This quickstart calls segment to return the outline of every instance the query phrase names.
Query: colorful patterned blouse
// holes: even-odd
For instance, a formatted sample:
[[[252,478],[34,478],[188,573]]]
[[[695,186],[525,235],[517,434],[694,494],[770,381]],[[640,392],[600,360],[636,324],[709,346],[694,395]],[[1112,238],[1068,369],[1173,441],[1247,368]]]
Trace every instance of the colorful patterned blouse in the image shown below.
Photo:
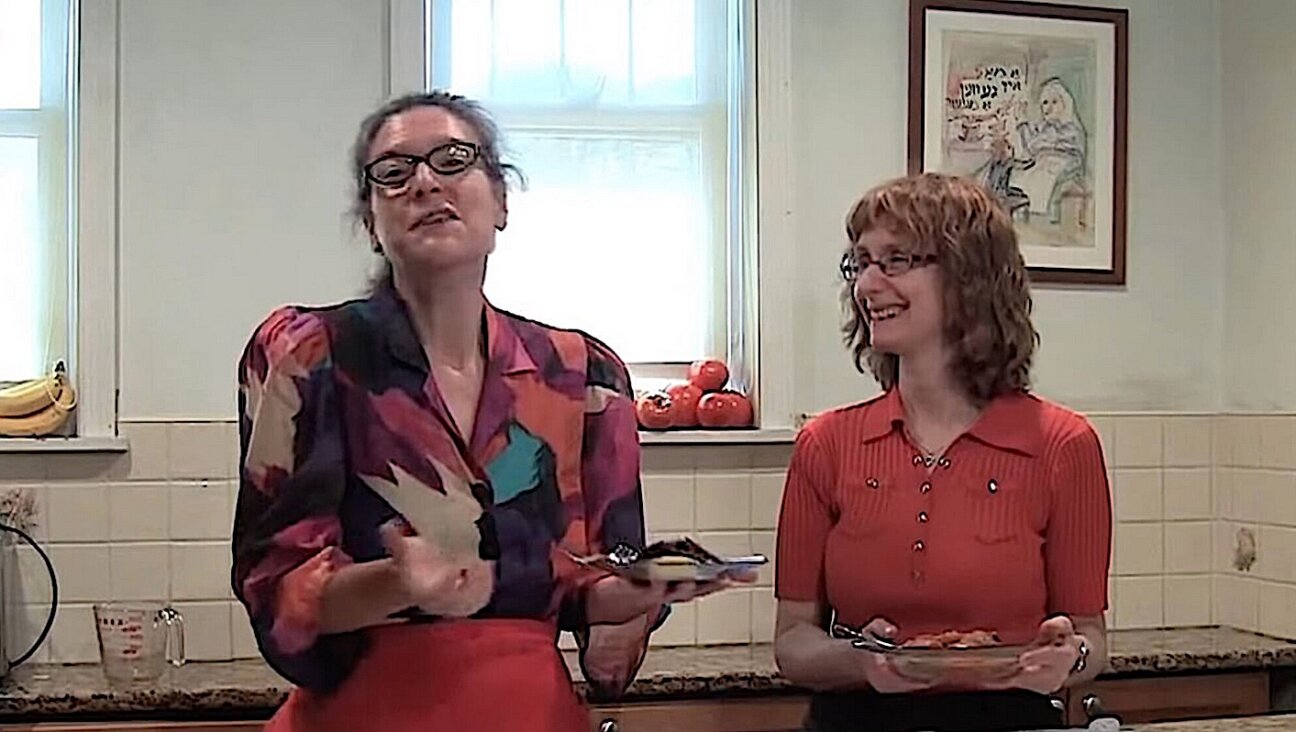
[[[338,686],[365,651],[365,631],[320,636],[317,630],[323,584],[340,567],[387,556],[378,529],[392,518],[414,519],[392,506],[419,507],[462,526],[444,528],[479,540],[480,557],[494,561],[494,586],[489,603],[473,617],[546,619],[562,630],[584,631],[584,589],[602,576],[572,562],[567,551],[583,556],[624,540],[641,546],[644,534],[636,423],[627,369],[606,346],[581,333],[550,328],[486,306],[483,320],[489,357],[472,436],[464,442],[437,388],[403,302],[392,289],[382,289],[371,297],[326,308],[285,307],[274,312],[256,331],[240,362],[240,487],[233,537],[235,594],[247,607],[262,653],[278,672],[300,686],[325,691]],[[415,607],[396,616],[410,622],[435,622]],[[632,674],[644,644],[640,640],[626,660]]]

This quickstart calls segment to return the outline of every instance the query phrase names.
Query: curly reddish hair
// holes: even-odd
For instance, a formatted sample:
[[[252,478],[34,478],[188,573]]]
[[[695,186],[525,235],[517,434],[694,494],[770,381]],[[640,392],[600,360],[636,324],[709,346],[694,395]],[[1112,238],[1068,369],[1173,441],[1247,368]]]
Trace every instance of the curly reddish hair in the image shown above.
[[[867,192],[851,209],[845,223],[849,243],[845,256],[852,256],[861,235],[868,230],[886,229],[907,244],[912,254],[935,255],[943,284],[944,336],[954,349],[954,374],[972,398],[985,401],[1007,392],[1029,390],[1031,362],[1040,338],[1031,321],[1032,302],[1028,276],[1011,218],[983,187],[972,181],[947,175],[928,173],[888,181]],[[899,378],[899,356],[873,351],[868,320],[854,296],[854,283],[846,282],[842,295],[847,318],[842,330],[859,372],[870,371],[886,391],[894,387]]]

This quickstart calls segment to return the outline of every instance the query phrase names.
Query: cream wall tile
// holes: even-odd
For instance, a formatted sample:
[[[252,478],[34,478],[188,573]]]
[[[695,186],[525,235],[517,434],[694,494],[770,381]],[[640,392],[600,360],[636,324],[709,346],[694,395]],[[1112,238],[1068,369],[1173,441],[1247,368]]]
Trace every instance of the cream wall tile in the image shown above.
[[[47,465],[47,478],[52,483],[92,483],[123,480],[128,477],[130,465],[127,455],[122,453],[91,453],[67,453],[50,455]]]
[[[50,636],[50,660],[55,663],[65,664],[76,663],[94,663],[100,660],[96,630],[92,610],[89,605],[69,604],[60,606]]]
[[[1114,563],[1116,575],[1160,575],[1163,570],[1163,528],[1161,524],[1118,524],[1115,531],[1116,559]]]
[[[1260,463],[1261,467],[1287,469],[1296,467],[1296,418],[1287,415],[1260,417]]]
[[[756,643],[772,643],[774,638],[777,601],[772,588],[754,588],[750,593],[752,606],[752,641]]]
[[[1258,515],[1267,523],[1296,527],[1296,472],[1282,471],[1260,473],[1256,482]]]
[[[49,546],[47,551],[57,573],[61,602],[96,602],[110,597],[109,555],[104,544],[66,544]]]
[[[693,463],[695,468],[699,473],[710,472],[722,473],[727,472],[740,472],[746,474],[751,471],[754,446],[737,444],[720,444],[694,448]]]
[[[1296,529],[1276,526],[1260,525],[1258,537],[1258,556],[1254,574],[1265,579],[1281,582],[1296,583]]]
[[[1188,416],[1186,417],[1168,417],[1164,423],[1164,465],[1176,467],[1209,467],[1212,463],[1211,417],[1203,416]]]
[[[231,550],[228,542],[195,542],[191,543],[176,543],[171,545],[171,591],[173,600],[222,600],[231,598],[232,590],[230,586]]]
[[[764,555],[768,560],[767,564],[760,570],[760,577],[757,583],[760,587],[773,585],[775,573],[776,553],[776,532],[756,531],[751,533],[751,544],[753,553]]]
[[[177,483],[170,486],[170,515],[171,537],[175,539],[212,539],[227,538],[231,535],[233,512],[230,501],[231,492],[227,481],[203,481],[198,483]]]
[[[174,603],[174,608],[180,612],[185,626],[185,645],[186,657],[193,661],[219,661],[232,659],[231,620],[228,602],[208,602],[186,603]]]
[[[232,421],[223,424],[225,433],[223,440],[227,450],[227,465],[225,475],[235,478],[239,476],[240,457],[239,428],[238,422]]]
[[[18,526],[38,542],[48,541],[48,524],[47,487],[43,485],[17,482],[0,482],[0,494],[6,502],[12,501],[16,505],[21,501],[30,505],[31,514],[26,527]]]
[[[1109,574],[1107,583],[1108,609],[1104,612],[1107,628],[1117,628],[1119,627],[1116,609],[1116,596],[1115,577]]]
[[[7,605],[13,606],[21,604],[45,604],[51,601],[51,584],[48,568],[35,550],[28,546],[20,545],[12,547],[12,551],[5,553],[6,566],[4,579],[6,592],[5,601]],[[59,574],[57,565],[55,565],[56,579]]]
[[[697,643],[697,603],[675,604],[671,608],[671,613],[665,622],[650,638],[650,646],[689,646]]]
[[[48,535],[51,542],[74,542],[103,541],[109,539],[109,520],[107,494],[104,484],[60,484],[50,486],[46,496],[49,522]]]
[[[697,535],[697,540],[706,548],[716,554],[723,557],[745,556],[751,553],[751,544],[749,531],[700,532]]]
[[[1259,588],[1258,611],[1258,625],[1260,632],[1282,638],[1296,640],[1296,585],[1285,584],[1263,583]]]
[[[1209,519],[1213,517],[1211,485],[1211,471],[1208,467],[1201,469],[1166,469],[1163,474],[1163,495],[1164,517],[1168,520]]]
[[[1226,519],[1232,517],[1232,490],[1234,469],[1217,467],[1212,474],[1212,493],[1213,517],[1217,519]]]
[[[1212,443],[1212,464],[1216,466],[1229,466],[1233,465],[1234,418],[1225,416],[1217,416],[1213,418]]]
[[[160,543],[118,543],[109,547],[111,600],[163,600],[169,597],[170,563],[170,548],[168,544]]]
[[[1231,512],[1230,519],[1253,523],[1258,522],[1261,518],[1259,507],[1259,487],[1261,471],[1253,469],[1237,469],[1233,473],[1230,483],[1230,498]]]
[[[1090,421],[1099,437],[1103,453],[1105,464],[1110,467],[1114,462],[1112,453],[1114,445],[1114,422],[1115,418],[1107,416],[1096,416],[1090,417]]]
[[[1119,417],[1115,421],[1115,436],[1114,463],[1116,467],[1158,467],[1163,464],[1162,435],[1162,421],[1161,417],[1142,416]]]
[[[699,472],[696,477],[696,527],[699,531],[748,528],[751,512],[751,484],[750,473],[723,473]]]
[[[119,425],[119,433],[129,441],[128,462],[128,477],[133,480],[165,480],[168,476],[169,431],[167,423],[123,423]]]
[[[700,449],[696,447],[673,445],[644,445],[641,450],[641,470],[645,473],[671,472],[676,473],[692,473],[696,467],[696,456]]]
[[[1212,522],[1212,572],[1227,573],[1233,571],[1233,566],[1236,524],[1218,520]]]
[[[1165,539],[1165,556],[1164,561],[1165,571],[1169,574],[1198,574],[1210,572],[1212,563],[1212,540],[1211,521],[1198,521],[1197,522],[1169,523],[1164,525]]]
[[[140,483],[110,484],[107,489],[109,512],[109,537],[114,541],[164,540],[170,537],[167,518],[169,501],[168,485],[164,483]]]
[[[229,607],[231,628],[232,654],[234,658],[257,658],[261,656],[246,610],[240,602],[230,602]],[[570,637],[569,633],[563,633],[564,637]]]
[[[15,660],[30,649],[36,641],[49,617],[50,608],[48,604],[17,604],[10,607],[5,617],[5,648],[11,659]],[[48,636],[28,659],[28,663],[47,663],[50,658],[50,643]]]
[[[766,444],[753,445],[751,451],[751,466],[754,470],[761,471],[767,470],[785,473],[790,461],[794,446],[790,443],[770,443]]]
[[[1215,621],[1222,625],[1252,631],[1258,631],[1259,582],[1253,578],[1224,575],[1215,575],[1213,596]]]
[[[752,621],[750,591],[744,588],[739,588],[719,592],[699,599],[692,604],[697,604],[697,642],[702,645],[713,644],[734,644],[751,642]]]
[[[170,426],[168,459],[171,477],[187,479],[220,479],[229,477],[229,433],[225,424],[218,422],[194,422],[190,423],[173,423]]]
[[[1164,626],[1163,601],[1163,582],[1161,577],[1118,577],[1115,582],[1117,614],[1117,620],[1121,629],[1150,628]]]
[[[1164,578],[1164,623],[1170,627],[1187,627],[1211,625],[1212,606],[1212,584],[1210,575],[1193,575],[1191,576],[1168,576]]]
[[[1123,469],[1115,471],[1115,481],[1113,489],[1114,510],[1116,521],[1160,521],[1163,515],[1163,495],[1161,470],[1153,469]]]
[[[1233,436],[1233,465],[1240,467],[1247,467],[1251,468],[1260,467],[1262,463],[1261,440],[1261,418],[1255,417],[1238,417],[1234,423]]]
[[[769,472],[763,471],[751,474],[751,490],[752,490],[750,527],[761,529],[776,529],[781,503],[786,472]]]
[[[658,474],[642,476],[645,510],[645,520],[648,530],[652,532],[690,532],[694,529],[695,485],[692,473],[680,475],[672,474]]]
[[[38,454],[0,453],[0,481],[11,482],[43,482],[48,478],[47,456]]]

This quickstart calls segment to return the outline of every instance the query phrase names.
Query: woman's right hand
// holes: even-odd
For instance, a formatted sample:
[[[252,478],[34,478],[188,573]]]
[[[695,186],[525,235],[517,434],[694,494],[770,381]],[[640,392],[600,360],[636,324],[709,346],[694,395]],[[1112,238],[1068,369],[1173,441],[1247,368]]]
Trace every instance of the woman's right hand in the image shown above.
[[[414,533],[401,521],[389,521],[380,528],[382,540],[394,563],[399,583],[412,604],[431,614],[448,617],[468,617],[480,610],[489,602],[493,587],[493,571],[490,564],[475,556],[460,560],[446,556],[436,544]]]
[[[859,655],[863,669],[863,673],[870,688],[884,694],[908,693],[934,688],[933,684],[912,679],[900,674],[884,653],[861,651]],[[863,632],[885,639],[895,639],[898,635],[898,629],[888,621],[882,618],[876,618],[864,627]]]

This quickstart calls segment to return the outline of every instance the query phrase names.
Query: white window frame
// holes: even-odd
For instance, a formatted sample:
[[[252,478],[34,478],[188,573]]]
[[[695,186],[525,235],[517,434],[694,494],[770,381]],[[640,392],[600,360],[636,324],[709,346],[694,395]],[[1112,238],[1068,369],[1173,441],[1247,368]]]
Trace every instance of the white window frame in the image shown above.
[[[117,404],[118,392],[117,163],[117,60],[119,0],[71,1],[68,22],[70,33],[68,66],[77,76],[68,93],[69,125],[73,129],[68,150],[70,184],[66,211],[71,239],[69,246],[69,375],[78,392],[75,437],[0,440],[0,452],[122,452],[128,444],[118,436]]]
[[[745,150],[735,160],[754,161],[755,171],[731,171],[743,182],[741,215],[728,220],[730,248],[728,307],[728,358],[738,368],[737,379],[750,385],[760,430],[744,432],[696,432],[644,433],[645,442],[779,442],[791,440],[798,419],[793,408],[792,341],[793,278],[787,275],[796,269],[791,175],[793,171],[787,144],[791,131],[790,64],[791,0],[743,0],[744,11],[752,21],[742,26],[754,30],[754,39],[741,39],[745,51],[743,76],[756,82],[746,85],[739,105]],[[429,62],[424,55],[429,25],[428,0],[387,0],[389,60],[386,75],[389,96],[426,89]],[[683,373],[677,365],[636,366],[636,375],[669,378]]]

